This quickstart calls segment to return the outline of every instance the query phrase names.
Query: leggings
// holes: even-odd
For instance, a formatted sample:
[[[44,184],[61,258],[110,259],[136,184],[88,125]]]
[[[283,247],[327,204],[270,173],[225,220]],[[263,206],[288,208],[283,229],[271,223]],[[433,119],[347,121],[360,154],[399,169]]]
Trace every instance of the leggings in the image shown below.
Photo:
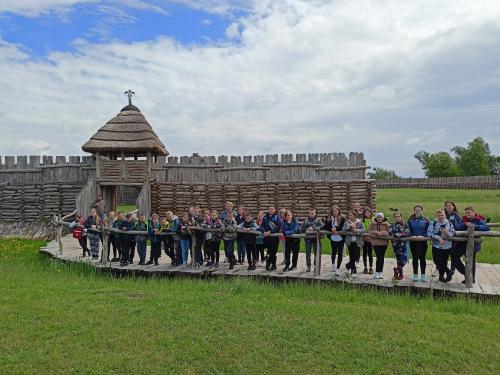
[[[425,276],[426,266],[426,254],[428,245],[427,241],[411,241],[410,244],[410,249],[412,256],[413,274],[418,274],[418,267],[420,263],[421,274]]]
[[[261,244],[256,244],[256,248],[257,252],[256,261],[259,260],[259,253],[260,255],[260,260],[263,261],[264,261],[265,258],[264,251],[265,248],[263,243]]]
[[[209,246],[210,254],[209,254],[211,263],[212,262],[219,263],[220,254],[219,250],[221,241],[219,240],[215,240],[217,241],[209,241]]]
[[[112,234],[110,234],[108,241],[107,247],[108,253],[108,259],[106,260],[109,260],[110,250],[112,246],[113,254],[113,258],[116,258],[117,256],[117,249],[115,236]]]
[[[258,258],[258,254],[255,242],[246,242],[245,240],[245,247],[249,266],[255,266],[255,263]]]
[[[373,247],[371,243],[369,242],[364,242],[363,247],[363,260],[364,268],[367,268],[367,259],[369,262],[369,267],[372,268],[373,264]]]
[[[450,255],[451,249],[441,249],[433,247],[432,246],[432,251],[435,262],[436,267],[439,271],[439,275],[442,276],[446,273],[447,274],[452,271],[448,268],[448,259]]]
[[[279,245],[280,242],[278,238],[274,237],[266,237],[264,240],[265,247],[267,248],[268,259],[267,260],[268,265],[273,266],[271,267],[276,267],[277,253]]]
[[[234,240],[224,240],[224,247],[225,255],[229,261],[230,264],[236,264],[236,261],[234,253],[234,244],[236,240],[232,239]]]
[[[300,243],[300,239],[294,238],[286,238],[285,243],[285,261],[286,267],[290,266],[290,255],[292,255],[292,259],[291,263],[292,267],[296,267],[297,265],[299,250]]]
[[[376,272],[383,272],[385,254],[387,249],[388,245],[375,245],[373,246],[376,256]]]
[[[88,247],[87,246],[87,236],[83,236],[79,239],[78,240],[83,252],[83,255],[84,257],[87,252],[90,257],[91,253]]]
[[[356,264],[359,260],[360,254],[360,248],[356,242],[352,241],[348,246],[349,252],[349,261],[346,265],[346,269],[350,270],[352,274],[356,274],[357,272],[356,268]]]
[[[339,269],[341,265],[343,257],[343,254],[344,240],[340,241],[334,241],[330,240],[331,244],[331,255],[332,265],[335,265],[335,259],[337,255],[337,261],[336,268]]]

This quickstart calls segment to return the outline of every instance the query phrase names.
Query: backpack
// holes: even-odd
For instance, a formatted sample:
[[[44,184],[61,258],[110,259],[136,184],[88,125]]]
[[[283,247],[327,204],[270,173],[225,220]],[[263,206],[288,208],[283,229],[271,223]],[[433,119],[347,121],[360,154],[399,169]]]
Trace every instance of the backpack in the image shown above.
[[[73,230],[72,234],[73,238],[77,239],[81,239],[83,236],[83,231],[84,229],[80,227],[75,227]]]

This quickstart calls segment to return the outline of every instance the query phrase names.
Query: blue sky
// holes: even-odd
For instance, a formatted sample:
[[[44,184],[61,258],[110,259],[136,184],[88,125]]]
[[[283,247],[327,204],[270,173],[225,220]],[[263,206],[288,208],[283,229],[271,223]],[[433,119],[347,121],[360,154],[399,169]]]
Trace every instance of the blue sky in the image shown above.
[[[8,42],[24,46],[33,56],[44,57],[52,51],[75,51],[74,40],[84,39],[90,43],[105,43],[113,40],[127,43],[152,40],[161,37],[173,38],[180,43],[187,44],[202,44],[212,42],[223,42],[226,38],[225,31],[233,19],[242,15],[239,11],[232,14],[215,14],[200,10],[194,9],[186,5],[173,3],[156,5],[159,9],[135,9],[122,5],[99,2],[86,4],[77,4],[63,13],[51,12],[34,16],[5,12],[1,18],[1,34],[3,39]]]
[[[80,146],[127,102],[123,92],[129,88],[135,91],[134,103],[141,109],[172,155],[188,155],[194,152],[205,155],[243,155],[293,153],[364,152],[368,165],[393,169],[403,176],[419,176],[423,173],[413,154],[422,149],[432,152],[447,150],[456,145],[464,145],[478,135],[483,136],[494,153],[500,154],[500,6],[497,0],[417,0],[410,2],[392,0],[0,0],[0,147],[3,155],[43,154],[60,155],[83,154]]]

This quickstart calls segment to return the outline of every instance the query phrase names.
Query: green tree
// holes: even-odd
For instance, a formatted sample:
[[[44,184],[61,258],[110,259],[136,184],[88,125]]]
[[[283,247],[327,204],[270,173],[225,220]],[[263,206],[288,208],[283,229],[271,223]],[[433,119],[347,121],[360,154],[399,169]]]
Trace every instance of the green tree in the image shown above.
[[[478,137],[469,142],[467,147],[455,146],[450,150],[455,153],[455,161],[461,175],[468,176],[473,176],[490,175],[491,173],[490,165],[492,156],[488,144],[480,137]]]
[[[415,158],[422,164],[422,168],[424,172],[427,177],[451,177],[459,175],[459,170],[456,164],[454,159],[446,152],[430,153],[426,151],[421,150],[415,154]]]
[[[380,180],[393,179],[397,179],[401,178],[401,177],[397,175],[395,171],[382,168],[378,167],[374,167],[372,172],[368,172],[367,174],[370,179]]]

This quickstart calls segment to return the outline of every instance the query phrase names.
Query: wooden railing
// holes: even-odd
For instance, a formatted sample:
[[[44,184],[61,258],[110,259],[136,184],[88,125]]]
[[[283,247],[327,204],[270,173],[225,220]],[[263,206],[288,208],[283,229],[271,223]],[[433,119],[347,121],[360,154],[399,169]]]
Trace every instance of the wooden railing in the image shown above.
[[[472,272],[473,268],[474,243],[480,240],[481,237],[500,237],[500,232],[488,231],[475,231],[473,226],[469,226],[467,231],[456,231],[455,236],[448,238],[455,242],[467,242],[465,269],[466,269],[465,278],[466,287],[471,289],[473,282]],[[91,231],[103,233],[103,248],[101,262],[106,264],[108,257],[108,252],[109,234],[114,233],[133,235],[148,235],[147,231],[125,231],[110,227],[102,226]],[[311,235],[305,233],[289,235],[283,237],[296,238],[315,238],[317,243],[315,258],[315,274],[320,276],[321,270],[321,260],[322,248],[321,239],[323,235],[332,235],[331,231],[320,230]],[[367,233],[362,233],[337,231],[336,234],[344,235],[369,237],[375,239],[415,242],[428,241],[433,239],[425,236],[413,236],[398,238],[391,236],[384,236]],[[214,232],[225,233],[219,229],[213,229],[195,226],[190,226],[189,231],[192,240],[191,253],[192,260],[195,258],[194,250],[196,245],[196,237],[192,232],[200,231],[207,232]],[[54,218],[53,222],[57,227],[58,239],[60,254],[62,254],[62,244],[61,240],[62,232],[62,226],[68,226],[72,223],[63,220],[75,214],[75,212],[60,219]],[[261,231],[241,229],[237,229],[236,233],[252,234],[258,236],[264,235]],[[158,236],[174,236],[179,234],[175,232],[160,232],[155,234]],[[266,237],[282,237],[283,233],[274,233]],[[489,227],[500,227],[500,223],[490,223]],[[191,266],[195,266],[194,260]]]

